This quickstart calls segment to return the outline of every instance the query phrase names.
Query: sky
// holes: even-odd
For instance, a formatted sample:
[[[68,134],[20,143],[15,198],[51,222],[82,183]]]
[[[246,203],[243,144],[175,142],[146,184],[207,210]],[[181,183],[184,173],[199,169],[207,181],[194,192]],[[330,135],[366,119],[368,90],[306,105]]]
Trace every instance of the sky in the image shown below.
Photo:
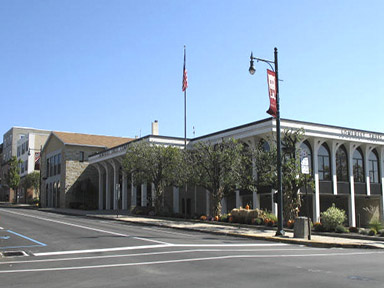
[[[280,111],[283,118],[379,132],[384,132],[384,79],[384,1],[328,0],[316,1],[206,0],[0,0],[0,135],[4,134],[13,126],[30,127],[41,129],[126,137],[144,136],[151,133],[151,122],[158,119],[160,135],[184,137],[184,96],[182,89],[183,50],[186,45],[186,64],[188,76],[187,103],[187,137],[200,136],[266,118],[269,105],[266,69],[270,67],[263,62],[256,63],[256,73],[252,76],[248,73],[250,52],[259,58],[273,60],[274,47],[278,47],[278,57],[280,85]]]

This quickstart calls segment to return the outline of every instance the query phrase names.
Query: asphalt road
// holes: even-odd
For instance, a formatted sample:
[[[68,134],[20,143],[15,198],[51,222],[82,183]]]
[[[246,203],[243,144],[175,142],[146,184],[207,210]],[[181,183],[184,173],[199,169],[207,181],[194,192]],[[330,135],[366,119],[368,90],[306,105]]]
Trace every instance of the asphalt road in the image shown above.
[[[382,272],[384,265],[384,250],[330,249],[313,248],[208,234],[154,227],[134,225],[112,221],[62,215],[32,210],[0,208],[0,250],[6,256],[0,259],[0,287],[159,287],[311,287],[384,287],[384,276]]]

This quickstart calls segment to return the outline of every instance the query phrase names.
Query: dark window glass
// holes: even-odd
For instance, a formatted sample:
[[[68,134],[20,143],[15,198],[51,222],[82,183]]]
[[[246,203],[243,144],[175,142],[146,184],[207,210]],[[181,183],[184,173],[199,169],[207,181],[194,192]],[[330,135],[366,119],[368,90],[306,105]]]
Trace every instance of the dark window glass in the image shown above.
[[[365,182],[364,177],[364,163],[361,151],[359,148],[355,150],[353,156],[353,169],[354,181],[358,183],[363,183]]]
[[[319,149],[318,154],[318,170],[319,180],[328,180],[332,179],[330,177],[331,170],[330,172],[330,154],[327,146],[325,145],[327,144],[323,144]]]
[[[371,152],[368,159],[368,167],[369,171],[370,183],[379,183],[379,179],[378,174],[379,176],[378,165],[378,158],[376,154],[376,152],[375,150]]]
[[[347,154],[346,150],[344,146],[341,146],[336,152],[336,169],[337,181],[347,182],[348,180],[348,163]]]
[[[57,169],[58,169],[57,173],[60,174],[61,172],[61,154],[58,154],[58,165]]]

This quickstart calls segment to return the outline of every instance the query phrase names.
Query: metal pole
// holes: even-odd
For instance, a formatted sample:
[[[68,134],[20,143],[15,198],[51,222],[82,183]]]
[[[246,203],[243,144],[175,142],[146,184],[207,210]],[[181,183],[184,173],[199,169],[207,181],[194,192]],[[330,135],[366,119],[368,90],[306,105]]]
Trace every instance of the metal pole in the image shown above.
[[[186,117],[187,112],[186,107],[187,107],[186,103],[187,95],[187,89],[185,89],[184,92],[184,151],[186,151],[187,141],[187,115]],[[184,196],[184,214],[185,220],[187,217],[187,183],[185,183]],[[186,62],[186,48],[184,45],[184,69],[187,69],[185,68]],[[184,74],[184,71],[183,72]],[[184,78],[184,75],[183,76]]]
[[[277,165],[278,187],[278,229],[275,236],[284,236],[285,232],[283,229],[283,200],[282,177],[282,170],[281,147],[281,139],[280,116],[279,92],[278,64],[278,53],[277,48],[274,48],[274,60],[276,79],[276,106],[277,114],[276,112],[277,146]]]
[[[307,213],[308,229],[308,240],[311,240],[311,223],[309,213],[309,201],[308,196],[307,179],[307,174],[303,175],[305,176],[305,185],[306,199]]]

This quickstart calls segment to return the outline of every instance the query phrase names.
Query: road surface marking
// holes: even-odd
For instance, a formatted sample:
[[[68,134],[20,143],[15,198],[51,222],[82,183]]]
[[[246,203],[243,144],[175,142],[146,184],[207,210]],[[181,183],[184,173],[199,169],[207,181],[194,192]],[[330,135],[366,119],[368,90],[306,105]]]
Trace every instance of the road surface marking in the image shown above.
[[[350,253],[345,253],[323,254],[315,253],[317,254],[294,254],[284,255],[280,254],[268,255],[233,255],[219,256],[209,257],[193,258],[170,260],[139,262],[132,263],[112,264],[99,265],[70,267],[58,267],[46,268],[28,269],[10,270],[0,271],[0,274],[18,273],[37,272],[65,271],[75,270],[98,269],[113,268],[117,268],[133,266],[155,265],[162,264],[167,264],[184,263],[202,261],[214,261],[218,260],[239,259],[266,258],[279,258],[306,257],[325,257],[348,256],[364,255],[373,254],[383,254],[384,252],[354,252]]]
[[[47,252],[35,253],[32,255],[37,256],[53,256],[60,255],[81,254],[94,253],[107,252],[111,252],[131,250],[152,249],[157,248],[180,247],[270,247],[287,246],[288,244],[279,243],[277,244],[248,244],[244,243],[242,244],[174,244],[152,245],[137,246],[119,247],[111,248],[89,249],[83,250],[61,251]]]
[[[154,252],[150,252],[130,254],[103,255],[94,256],[76,257],[44,259],[40,259],[15,261],[0,262],[0,265],[35,263],[58,262],[66,261],[89,260],[99,259],[118,258],[133,257],[146,256],[159,255],[180,254],[185,253],[208,252],[272,252],[277,252],[276,248],[269,249],[196,249],[180,250],[170,251]],[[309,248],[305,249],[297,248],[289,248],[287,249],[279,249],[279,251],[305,251],[322,250],[322,248]]]
[[[0,209],[0,211],[7,212],[13,214],[19,215],[46,221],[74,227],[97,232],[109,234],[117,236],[126,237],[130,237],[134,239],[150,242],[167,245],[170,244],[165,242],[141,237],[131,236],[131,235],[114,232],[101,229],[89,227],[87,226],[61,221],[50,219],[45,218],[28,214],[21,213],[12,211],[7,211],[3,209]]]
[[[8,230],[6,231],[15,235],[25,239],[29,241],[33,242],[38,245],[41,246],[45,247],[46,246],[48,245],[43,243],[28,237],[23,235],[10,230]]]

